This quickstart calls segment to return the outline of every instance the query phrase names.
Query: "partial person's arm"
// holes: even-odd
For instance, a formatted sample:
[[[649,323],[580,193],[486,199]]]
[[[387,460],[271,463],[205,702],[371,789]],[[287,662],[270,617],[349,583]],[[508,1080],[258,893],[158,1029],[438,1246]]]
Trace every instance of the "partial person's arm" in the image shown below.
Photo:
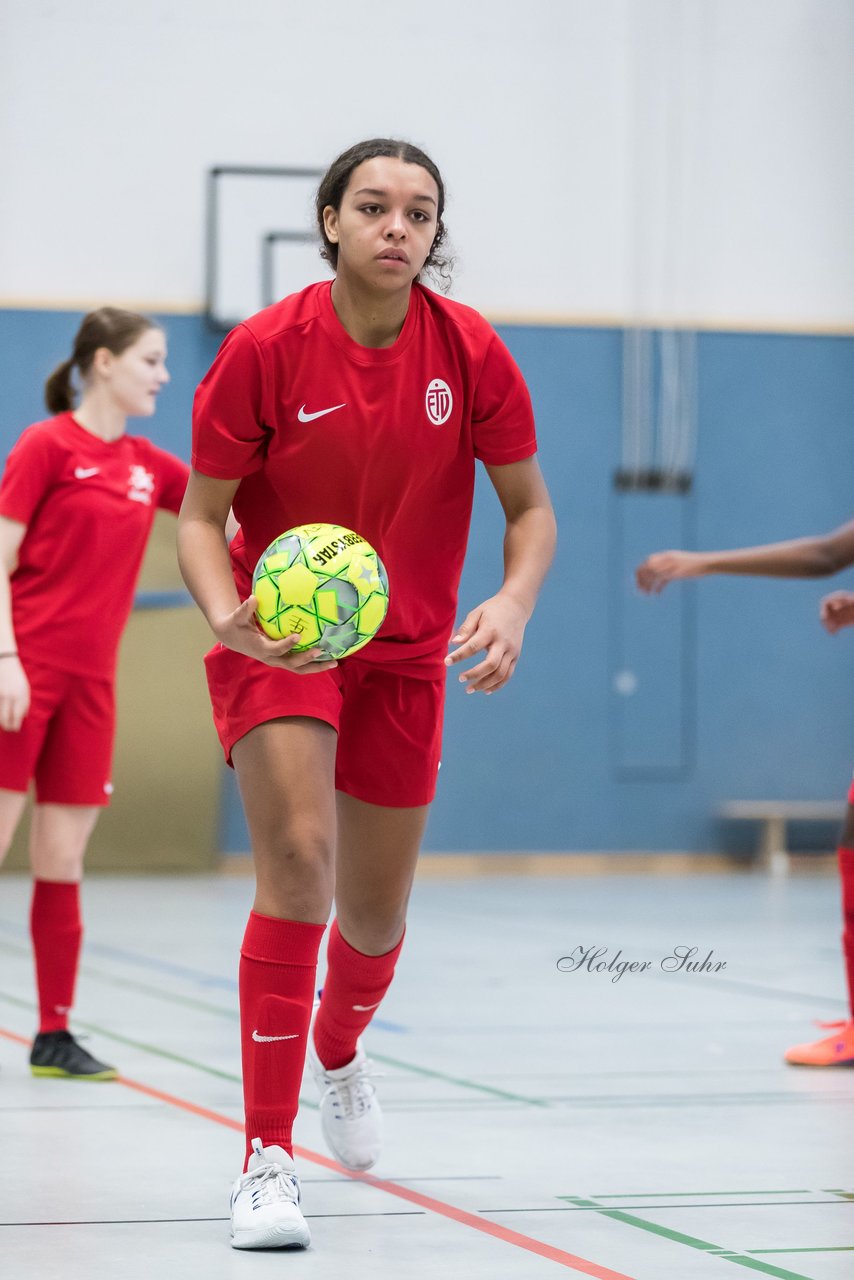
[[[191,474],[179,516],[178,535],[178,556],[181,572],[188,589],[204,614],[218,641],[227,647],[273,666],[280,666],[296,672],[320,672],[336,666],[335,661],[319,661],[323,651],[314,649],[296,655],[290,652],[299,639],[297,635],[275,642],[261,632],[253,619],[258,602],[253,594],[241,603],[234,583],[226,538],[226,529],[232,501],[240,481],[215,479],[194,470]]]
[[[15,732],[19,730],[29,709],[30,689],[26,675],[17,653],[17,645],[12,618],[10,577],[17,564],[18,552],[26,530],[26,524],[0,516],[0,729]]]
[[[536,458],[531,457],[518,462],[502,465],[487,465],[486,470],[500,500],[506,519],[504,546],[504,580],[499,592],[472,610],[452,638],[452,642],[460,646],[446,657],[446,665],[454,665],[485,649],[487,654],[478,664],[461,675],[460,680],[467,685],[466,692],[492,693],[503,687],[512,676],[520,655],[526,626],[553,558],[556,540],[556,523],[550,499]]]
[[[854,625],[854,593],[846,591],[838,591],[823,598],[820,607],[820,620],[830,633],[834,634],[845,627]]]
[[[728,551],[694,552],[671,550],[658,552],[648,557],[636,570],[637,585],[645,593],[659,593],[670,581],[714,574],[727,574],[795,578],[805,578],[830,576],[854,563],[854,520],[824,535]]]

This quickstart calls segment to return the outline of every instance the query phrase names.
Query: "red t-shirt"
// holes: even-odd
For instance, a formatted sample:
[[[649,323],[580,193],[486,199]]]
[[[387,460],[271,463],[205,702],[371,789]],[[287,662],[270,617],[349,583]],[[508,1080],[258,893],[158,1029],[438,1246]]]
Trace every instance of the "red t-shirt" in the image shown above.
[[[112,678],[119,641],[132,606],[135,586],[156,509],[179,510],[189,473],[185,463],[144,438],[125,435],[109,443],[83,429],[69,412],[27,427],[9,454],[0,486],[0,515],[27,525],[11,580],[13,624],[21,657],[83,675]]]
[[[193,419],[193,467],[210,477],[241,480],[232,505],[241,529],[231,546],[240,598],[249,595],[252,571],[264,548],[287,528],[305,523],[332,522],[357,530],[378,550],[390,577],[390,607],[381,631],[365,652],[372,661],[397,663],[414,674],[435,674],[448,649],[471,515],[475,457],[489,464],[511,464],[536,453],[536,439],[530,397],[518,367],[495,332],[477,312],[414,284],[407,316],[397,341],[389,348],[363,348],[346,333],[331,304],[331,281],[311,286],[256,315],[230,332],[196,394]]]

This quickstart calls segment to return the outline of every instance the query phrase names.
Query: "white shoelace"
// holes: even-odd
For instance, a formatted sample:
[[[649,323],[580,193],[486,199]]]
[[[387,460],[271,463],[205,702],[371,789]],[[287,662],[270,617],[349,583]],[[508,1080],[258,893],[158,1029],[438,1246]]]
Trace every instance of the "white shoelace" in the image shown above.
[[[242,1176],[242,1190],[251,1188],[253,1208],[285,1200],[299,1204],[299,1189],[296,1177],[286,1172],[280,1164],[268,1163]]]
[[[324,1074],[326,1087],[320,1102],[331,1096],[337,1119],[348,1120],[358,1119],[365,1114],[370,1108],[376,1089],[372,1081],[383,1074],[377,1070],[372,1062],[367,1059],[350,1080],[335,1080]]]

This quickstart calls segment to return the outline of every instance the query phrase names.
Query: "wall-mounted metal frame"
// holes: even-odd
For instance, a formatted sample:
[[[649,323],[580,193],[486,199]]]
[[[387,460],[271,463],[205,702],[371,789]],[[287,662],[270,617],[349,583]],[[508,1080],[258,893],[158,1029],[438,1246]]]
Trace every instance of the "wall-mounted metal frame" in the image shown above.
[[[278,294],[275,287],[275,275],[274,252],[277,243],[314,243],[317,238],[314,232],[286,231],[273,231],[268,233],[263,237],[261,255],[261,290],[264,307],[270,306],[277,300]]]
[[[223,178],[319,179],[325,171],[318,168],[239,165],[219,165],[210,169],[206,176],[205,294],[205,318],[209,327],[216,332],[227,332],[246,317],[225,314],[218,309],[219,262],[222,212],[221,186]],[[263,233],[260,250],[261,256],[261,290],[267,306],[268,291],[272,288],[272,253],[274,241],[284,239],[301,242],[309,242],[314,238],[313,233],[305,227]]]

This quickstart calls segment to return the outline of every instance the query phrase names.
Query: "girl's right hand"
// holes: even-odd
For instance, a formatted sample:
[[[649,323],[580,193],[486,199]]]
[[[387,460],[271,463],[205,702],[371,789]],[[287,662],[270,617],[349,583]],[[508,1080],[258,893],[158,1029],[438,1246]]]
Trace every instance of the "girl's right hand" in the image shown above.
[[[700,576],[706,569],[701,553],[676,550],[667,550],[650,555],[636,570],[636,584],[645,593],[660,593],[670,581]]]
[[[0,729],[9,732],[18,732],[30,707],[30,686],[18,656],[0,660]]]
[[[272,640],[258,627],[255,617],[257,599],[253,594],[244,602],[215,629],[216,638],[226,647],[275,667],[280,667],[298,674],[311,674],[333,669],[338,665],[336,661],[327,659],[322,650],[316,648],[295,654],[291,651],[299,641],[299,635],[293,635],[279,641]]]

